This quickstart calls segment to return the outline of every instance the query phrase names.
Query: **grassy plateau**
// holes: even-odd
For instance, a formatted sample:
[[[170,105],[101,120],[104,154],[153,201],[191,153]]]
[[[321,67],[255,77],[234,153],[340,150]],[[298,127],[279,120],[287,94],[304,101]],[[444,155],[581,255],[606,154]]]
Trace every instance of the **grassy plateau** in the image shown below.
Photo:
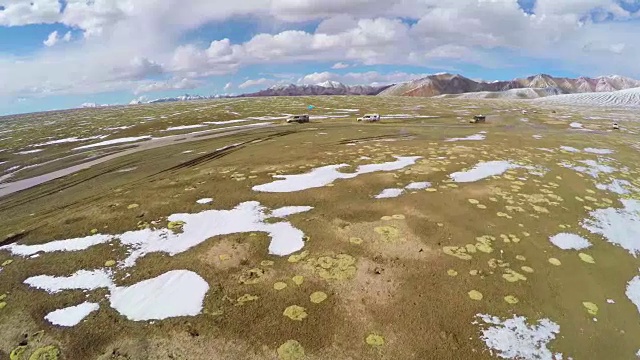
[[[61,111],[0,118],[0,359],[285,359],[635,359],[640,347],[640,270],[640,122],[632,110],[534,105],[524,100],[482,100],[336,96],[231,99]],[[286,115],[310,113],[310,124],[285,124]],[[381,113],[379,123],[355,122],[364,113]],[[487,115],[487,123],[469,124],[475,114]]]

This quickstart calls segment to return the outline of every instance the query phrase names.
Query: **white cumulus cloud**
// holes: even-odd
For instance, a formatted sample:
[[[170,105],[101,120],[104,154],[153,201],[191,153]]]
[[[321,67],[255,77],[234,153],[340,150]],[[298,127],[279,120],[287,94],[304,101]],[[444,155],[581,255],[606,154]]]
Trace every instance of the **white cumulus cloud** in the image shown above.
[[[308,74],[297,80],[298,84],[304,84],[313,85],[327,81],[337,81],[349,85],[374,85],[398,83],[421,78],[430,75],[425,73],[417,74],[402,72],[381,73],[376,71],[369,71],[367,72],[350,72],[346,74],[340,74],[329,72],[319,72]]]
[[[339,63],[336,63],[330,68],[335,69],[342,69],[350,67],[348,66],[350,65],[342,62],[337,62]]]
[[[238,84],[238,88],[243,89],[251,87],[261,86],[266,87],[273,85],[277,81],[270,79],[265,78],[262,78],[258,79],[251,79],[244,82],[239,85]]]
[[[334,64],[334,70],[348,64],[441,67],[469,63],[484,67],[512,66],[512,53],[522,58],[550,60],[571,71],[588,75],[617,73],[640,77],[640,48],[637,44],[638,23],[628,20],[640,17],[640,12],[629,12],[616,0],[537,0],[531,14],[525,13],[515,0],[256,0],[237,1],[183,0],[65,0],[63,8],[59,0],[4,0],[0,9],[0,26],[23,26],[33,24],[59,24],[73,30],[73,34],[53,32],[43,41],[47,48],[28,55],[14,54],[4,49],[0,62],[0,97],[18,97],[92,93],[123,90],[137,92],[176,86],[189,86],[208,77],[234,74],[244,67],[280,64]],[[255,20],[281,30],[258,34],[240,43],[214,37],[205,39],[206,45],[185,41],[185,34],[211,23],[229,21],[243,17]],[[370,75],[337,76],[338,81],[394,82],[412,75]],[[302,21],[315,21],[320,23],[314,31],[290,30]],[[336,75],[318,74],[308,78],[312,81],[322,78],[334,80]],[[160,74],[178,81],[155,82],[150,80]],[[268,82],[246,86],[268,86]]]
[[[134,94],[136,95],[144,93],[172,90],[194,89],[202,85],[201,81],[185,78],[180,79],[174,79],[166,81],[162,81],[152,82],[140,85],[135,89]]]
[[[70,31],[66,32],[64,36],[60,37],[58,33],[58,31],[52,31],[54,32],[50,33],[46,40],[43,41],[43,44],[48,47],[50,47],[54,46],[59,42],[61,41],[66,42],[70,42],[71,40],[72,35]]]

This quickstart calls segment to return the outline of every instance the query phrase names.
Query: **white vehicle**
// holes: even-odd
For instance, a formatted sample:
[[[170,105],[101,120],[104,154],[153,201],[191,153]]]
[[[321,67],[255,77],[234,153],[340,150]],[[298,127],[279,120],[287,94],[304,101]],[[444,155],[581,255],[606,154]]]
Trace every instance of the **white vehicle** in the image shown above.
[[[362,117],[357,118],[357,121],[372,122],[380,121],[380,115],[378,114],[366,114]]]
[[[303,115],[292,115],[287,118],[286,122],[289,123],[297,122],[298,123],[305,123],[309,122],[309,115],[305,115],[307,114]]]
[[[614,122],[613,125],[613,129],[617,129],[615,130],[619,129],[619,126],[617,122]]]

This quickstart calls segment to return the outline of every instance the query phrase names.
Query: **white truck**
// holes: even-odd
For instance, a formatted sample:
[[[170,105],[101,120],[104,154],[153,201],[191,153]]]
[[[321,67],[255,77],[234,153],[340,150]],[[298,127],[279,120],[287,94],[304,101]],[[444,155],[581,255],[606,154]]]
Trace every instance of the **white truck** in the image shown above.
[[[380,121],[380,115],[378,114],[365,114],[364,116],[357,118],[357,121],[360,122],[375,122]]]

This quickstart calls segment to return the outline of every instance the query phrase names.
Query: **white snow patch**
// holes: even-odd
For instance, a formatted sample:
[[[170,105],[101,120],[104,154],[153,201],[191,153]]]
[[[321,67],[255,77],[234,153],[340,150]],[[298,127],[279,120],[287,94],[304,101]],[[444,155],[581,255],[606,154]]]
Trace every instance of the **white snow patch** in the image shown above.
[[[385,189],[379,194],[374,197],[378,199],[391,198],[398,197],[403,194],[406,190],[415,190],[424,189],[430,187],[432,183],[426,182],[415,182],[409,184],[403,188],[393,188]]]
[[[480,162],[475,167],[470,170],[451,174],[448,176],[456,182],[473,182],[493,176],[500,175],[511,169],[521,167],[508,161],[491,161],[489,162]]]
[[[256,231],[268,233],[272,239],[269,248],[269,253],[274,255],[285,256],[302,249],[304,245],[304,233],[287,222],[269,223],[264,222],[269,218],[265,213],[266,208],[254,201],[241,203],[232,210],[209,210],[194,214],[174,214],[168,217],[168,221],[180,221],[184,222],[182,233],[175,233],[167,229],[159,229],[155,230],[147,229],[127,232],[119,236],[121,243],[131,249],[130,255],[125,259],[123,264],[126,268],[133,266],[138,258],[142,257],[149,253],[160,252],[167,253],[171,256],[184,252],[215,236]],[[312,209],[309,207],[298,207],[298,210],[305,209]]]
[[[223,125],[235,123],[246,122],[250,120],[244,119],[238,119],[236,120],[218,121],[204,122],[204,124],[213,125]]]
[[[91,313],[99,309],[99,304],[89,302],[85,302],[78,305],[56,310],[47,314],[44,318],[54,325],[69,327],[77,325],[79,323]]]
[[[579,162],[586,165],[586,166],[573,165],[564,161],[558,165],[568,168],[572,169],[578,172],[587,174],[595,178],[599,177],[601,173],[609,174],[614,173],[617,169],[607,165],[600,165],[597,161],[593,160],[583,160]]]
[[[53,140],[48,142],[32,145],[34,147],[39,147],[51,145],[69,143],[86,141],[99,139],[104,138],[109,135],[104,135],[100,136],[95,136],[86,138],[82,138],[74,137],[61,139],[57,140]]]
[[[590,212],[590,218],[584,220],[582,227],[595,234],[599,234],[606,238],[608,242],[623,248],[636,258],[640,251],[640,213],[640,201],[633,199],[621,199],[624,209],[618,209],[614,208],[598,209]]]
[[[578,129],[582,129],[583,128],[583,124],[577,122],[573,122],[568,125],[572,128]]]
[[[27,256],[38,252],[71,251],[83,250],[95,245],[119,239],[121,244],[128,248],[129,254],[121,265],[125,267],[132,267],[138,259],[149,253],[164,252],[172,256],[186,251],[215,236],[249,232],[267,232],[272,239],[269,246],[269,253],[274,255],[285,256],[300,250],[304,247],[304,233],[287,222],[268,223],[264,221],[272,217],[265,214],[266,208],[256,201],[243,202],[231,210],[209,210],[193,214],[174,214],[168,217],[168,221],[180,221],[184,222],[181,233],[176,233],[168,229],[145,229],[126,232],[120,235],[95,235],[85,238],[54,241],[39,245],[20,245],[12,244],[0,248],[18,255]],[[313,208],[301,206],[297,207],[288,207],[276,210],[281,216],[307,211]]]
[[[137,167],[129,167],[131,168],[126,168],[115,171],[118,173],[121,173],[133,171],[137,169]]]
[[[407,157],[395,156],[395,161],[378,164],[372,164],[360,165],[354,173],[342,173],[337,170],[348,166],[348,164],[327,165],[327,166],[316,168],[307,173],[292,175],[275,175],[274,178],[282,179],[268,183],[252,187],[253,191],[277,193],[293,192],[326,186],[327,185],[338,179],[351,179],[363,174],[371,173],[381,171],[395,171],[413,164],[422,157],[418,156]]]
[[[274,178],[278,178],[283,180],[277,180],[270,183],[255,186],[251,189],[255,191],[266,192],[292,192],[325,186],[338,179],[352,178],[354,174],[346,174],[338,171],[339,168],[347,167],[349,164],[338,164],[336,165],[329,165],[313,169],[311,172],[295,175],[275,175]]]
[[[387,114],[389,115],[384,115],[384,118],[390,118],[403,119],[422,118],[439,118],[440,116],[417,115],[404,114]]]
[[[33,245],[20,245],[16,243],[0,247],[0,250],[5,250],[10,251],[13,255],[28,256],[41,252],[47,253],[56,252],[71,252],[84,250],[95,245],[109,242],[112,238],[112,236],[108,235],[97,234],[86,237],[55,241],[43,244]]]
[[[202,198],[204,199],[200,199],[195,202],[202,205],[207,204],[208,204],[214,201],[213,200],[212,198]]]
[[[592,244],[586,239],[580,236],[575,234],[565,233],[560,233],[551,237],[550,236],[550,241],[556,246],[561,249],[566,250],[572,249],[575,250],[579,250],[589,248]]]
[[[133,142],[144,140],[147,140],[153,138],[150,136],[141,136],[137,137],[130,137],[114,139],[92,144],[87,145],[75,148],[72,150],[79,150],[91,148],[104,146],[124,143]]]
[[[121,314],[133,321],[160,320],[173,317],[198,315],[202,311],[204,298],[209,288],[208,283],[196,273],[185,270],[173,270],[154,278],[145,280],[128,287],[116,287],[111,291],[110,302],[111,306]]]
[[[452,138],[445,140],[446,142],[463,141],[479,141],[484,140],[487,138],[486,137],[483,133],[480,133],[472,135],[462,138]]]
[[[255,117],[251,117],[248,119],[255,120],[262,120],[260,121],[269,120],[279,120],[286,119],[289,115],[290,114],[286,114],[282,116],[267,116]]]
[[[131,126],[125,126],[113,127],[105,128],[104,130],[112,131],[117,130],[123,130],[128,129],[133,127],[133,125],[129,125]]]
[[[595,106],[608,107],[638,107],[640,103],[640,88],[632,88],[628,89],[609,92],[586,93],[570,94],[565,94],[545,97],[533,100],[532,102],[539,102],[551,104],[568,105],[568,106],[583,105],[591,107]]]
[[[615,304],[615,301],[612,299],[608,299],[605,301],[609,304]]]
[[[413,182],[415,183],[411,183],[406,186],[405,189],[412,190],[416,190],[425,189],[431,186],[431,183],[429,182]]]
[[[602,155],[611,154],[615,151],[613,151],[609,149],[588,148],[585,148],[584,151],[588,153],[598,154]]]
[[[625,293],[627,297],[637,308],[640,314],[640,276],[636,276],[627,283],[626,291]]]
[[[14,154],[18,155],[23,155],[37,153],[43,151],[43,149],[35,149],[33,150],[29,150],[21,151]]]
[[[532,135],[533,138],[537,139],[541,139],[544,137],[541,135]]]
[[[526,318],[522,316],[517,316],[503,321],[497,317],[484,314],[477,315],[485,324],[492,325],[487,328],[482,330],[482,335],[480,338],[493,353],[494,350],[497,356],[504,359],[523,360],[559,360],[563,359],[563,355],[559,353],[553,353],[548,348],[548,343],[555,339],[560,330],[559,325],[548,319],[544,319],[538,320],[537,325],[529,325]]]
[[[185,130],[199,128],[205,127],[208,125],[199,124],[195,124],[197,125],[187,125],[172,127],[167,128],[166,130],[161,130],[166,132],[169,131]]]
[[[271,122],[267,122],[263,123],[259,123],[244,125],[229,126],[227,127],[209,129],[192,132],[183,135],[192,135],[204,133],[208,133],[216,131],[225,131],[233,129],[251,128],[255,127],[259,127],[268,126],[272,124]]]
[[[374,197],[378,199],[389,198],[399,197],[404,191],[404,189],[400,188],[388,188],[390,189],[385,189],[379,194]]]
[[[288,207],[284,207],[271,211],[271,217],[277,217],[282,218],[291,215],[309,211],[313,209],[313,207],[307,206],[286,206]]]
[[[629,194],[633,189],[635,192],[636,188],[628,181],[624,180],[613,179],[610,184],[596,184],[596,188],[602,190],[606,190],[620,195]]]
[[[75,273],[67,277],[60,277],[45,275],[40,275],[28,278],[23,282],[32,287],[44,290],[51,294],[60,292],[64,290],[94,290],[100,288],[110,288],[113,284],[111,273],[104,270],[96,270],[90,271],[84,270],[80,270]]]
[[[560,146],[561,149],[565,151],[576,153],[580,152],[580,150],[569,146]]]

